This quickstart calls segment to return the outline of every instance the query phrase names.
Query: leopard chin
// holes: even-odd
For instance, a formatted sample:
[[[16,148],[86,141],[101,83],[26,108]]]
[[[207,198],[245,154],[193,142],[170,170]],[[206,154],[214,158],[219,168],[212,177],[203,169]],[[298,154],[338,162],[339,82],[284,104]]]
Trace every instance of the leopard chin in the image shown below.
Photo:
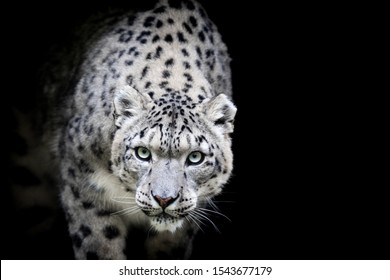
[[[151,217],[151,225],[153,229],[159,232],[165,231],[169,231],[173,233],[177,230],[181,228],[183,225],[183,218],[181,218],[173,217],[167,214],[164,213],[157,216]]]

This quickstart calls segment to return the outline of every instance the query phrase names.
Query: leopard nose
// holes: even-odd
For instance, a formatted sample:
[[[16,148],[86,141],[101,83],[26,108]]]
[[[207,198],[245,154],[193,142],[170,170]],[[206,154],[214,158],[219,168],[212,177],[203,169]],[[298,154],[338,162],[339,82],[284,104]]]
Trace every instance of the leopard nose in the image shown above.
[[[153,195],[153,198],[158,202],[160,206],[164,209],[174,202],[178,196],[174,198],[172,197],[162,197],[157,195]]]

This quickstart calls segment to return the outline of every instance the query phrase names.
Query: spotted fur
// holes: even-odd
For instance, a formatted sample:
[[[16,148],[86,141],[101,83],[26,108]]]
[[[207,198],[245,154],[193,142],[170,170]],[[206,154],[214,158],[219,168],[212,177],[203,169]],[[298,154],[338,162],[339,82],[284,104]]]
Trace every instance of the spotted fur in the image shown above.
[[[236,110],[232,102],[231,75],[227,50],[216,27],[199,4],[192,1],[172,1],[160,0],[153,9],[145,12],[121,14],[96,23],[94,28],[85,31],[83,44],[79,48],[79,53],[73,56],[71,66],[64,67],[68,74],[53,79],[51,85],[46,87],[46,92],[55,104],[49,126],[54,132],[50,137],[60,170],[61,200],[68,223],[76,258],[125,259],[126,238],[131,249],[132,229],[142,229],[148,237],[144,245],[147,258],[186,258],[190,257],[192,237],[207,217],[206,205],[215,195],[219,194],[231,175],[233,158],[230,135]]]

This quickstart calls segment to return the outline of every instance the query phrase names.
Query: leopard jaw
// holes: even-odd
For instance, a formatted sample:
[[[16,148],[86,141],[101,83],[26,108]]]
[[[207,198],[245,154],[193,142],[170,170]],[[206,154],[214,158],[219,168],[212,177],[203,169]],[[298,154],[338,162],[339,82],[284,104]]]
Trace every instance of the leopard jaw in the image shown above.
[[[151,218],[151,225],[155,230],[159,232],[164,231],[169,231],[173,233],[178,229],[182,227],[183,225],[183,219],[169,216],[169,218],[165,218],[161,215],[159,215]]]

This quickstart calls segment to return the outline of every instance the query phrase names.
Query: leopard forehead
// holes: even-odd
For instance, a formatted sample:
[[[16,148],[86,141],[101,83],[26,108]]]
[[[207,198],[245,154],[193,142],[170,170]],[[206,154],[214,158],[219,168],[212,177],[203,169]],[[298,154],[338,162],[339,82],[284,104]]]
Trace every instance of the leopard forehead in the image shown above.
[[[195,102],[187,96],[176,95],[172,93],[161,97],[150,110],[144,120],[140,125],[135,138],[137,145],[143,145],[161,154],[168,154],[171,156],[177,156],[183,153],[193,150],[199,150],[209,153],[210,147],[207,138],[210,138],[205,122],[201,115],[202,113],[197,110],[204,99]]]

